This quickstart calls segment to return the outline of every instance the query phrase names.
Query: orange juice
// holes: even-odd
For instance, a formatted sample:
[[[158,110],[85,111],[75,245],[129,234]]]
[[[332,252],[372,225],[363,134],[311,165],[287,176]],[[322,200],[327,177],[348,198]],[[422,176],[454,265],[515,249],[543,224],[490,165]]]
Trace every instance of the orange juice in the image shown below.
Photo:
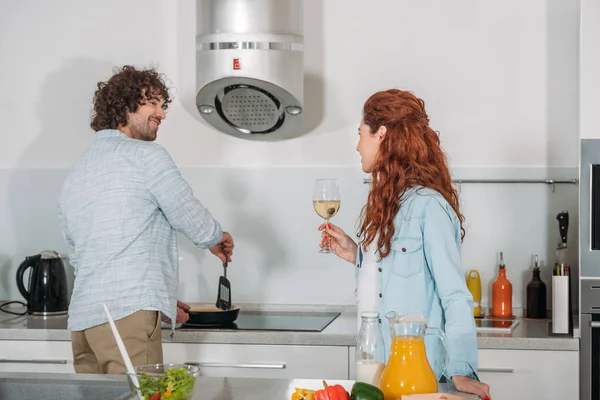
[[[400,399],[402,395],[432,393],[437,393],[438,385],[436,377],[427,359],[424,340],[423,337],[411,336],[402,336],[393,338],[391,348],[390,357],[381,379],[380,387],[384,395],[385,400],[395,400]]]

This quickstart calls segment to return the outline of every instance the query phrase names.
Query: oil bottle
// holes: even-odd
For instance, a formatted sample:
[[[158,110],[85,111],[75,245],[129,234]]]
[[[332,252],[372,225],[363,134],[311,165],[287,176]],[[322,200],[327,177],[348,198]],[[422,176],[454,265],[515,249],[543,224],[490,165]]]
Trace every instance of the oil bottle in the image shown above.
[[[540,277],[540,270],[538,264],[538,256],[534,254],[534,264],[531,281],[527,285],[527,290],[526,288],[527,297],[526,314],[527,318],[536,319],[543,319],[547,317],[546,302],[546,286]]]
[[[467,283],[467,287],[471,293],[473,298],[474,304],[474,318],[482,318],[481,305],[482,293],[480,276],[478,270],[471,270],[467,272],[467,277],[466,281]]]
[[[503,258],[503,252],[499,252],[500,257],[498,275],[492,286],[492,317],[501,318],[512,318],[512,285],[506,275],[506,267]]]

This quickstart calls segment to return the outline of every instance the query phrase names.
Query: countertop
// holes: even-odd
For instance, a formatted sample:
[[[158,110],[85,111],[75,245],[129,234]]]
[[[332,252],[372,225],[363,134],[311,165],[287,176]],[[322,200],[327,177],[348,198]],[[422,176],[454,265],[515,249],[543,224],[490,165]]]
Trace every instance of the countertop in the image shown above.
[[[49,399],[62,398],[67,398],[71,400],[86,400],[105,399],[127,400],[132,399],[126,378],[122,375],[60,374],[46,374],[0,373],[0,398],[17,398],[22,399],[45,398]],[[319,389],[323,386],[321,380],[287,379],[250,378],[230,378],[198,377],[193,399],[214,400],[251,400],[276,399],[289,400],[295,388]],[[460,395],[466,400],[478,400],[477,396],[456,392],[452,384],[439,384],[438,392]],[[340,384],[349,391],[355,381],[338,381],[330,380],[328,384]]]
[[[357,327],[356,308],[352,306],[270,305],[243,304],[240,312],[249,311],[281,311],[294,312],[335,311],[341,314],[321,332],[244,331],[211,329],[195,330],[176,330],[172,337],[170,329],[162,329],[163,343],[209,343],[287,345],[342,346],[355,346]],[[543,320],[519,319],[519,325],[510,333],[477,333],[479,349],[556,350],[579,351],[578,329],[578,320],[574,320],[574,336],[553,336],[549,334],[549,319]],[[33,340],[70,341],[70,333],[67,329],[67,316],[46,317],[18,316],[0,312],[0,340]],[[21,306],[13,310],[22,310]]]

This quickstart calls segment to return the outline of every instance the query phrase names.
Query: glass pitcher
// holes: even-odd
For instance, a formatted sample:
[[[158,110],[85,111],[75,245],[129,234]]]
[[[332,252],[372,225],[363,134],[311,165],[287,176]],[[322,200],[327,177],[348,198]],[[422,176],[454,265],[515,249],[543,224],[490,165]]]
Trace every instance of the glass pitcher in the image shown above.
[[[356,382],[365,382],[378,387],[380,386],[380,380],[385,364],[385,356],[384,343],[382,333],[379,327],[379,313],[375,312],[363,312],[361,315],[361,327],[357,339],[355,358],[355,378]]]
[[[390,325],[392,342],[388,361],[381,378],[380,387],[384,394],[385,400],[396,400],[405,395],[414,394],[437,393],[438,389],[438,384],[436,376],[429,363],[427,358],[424,339],[425,335],[430,332],[437,335],[441,338],[444,350],[444,358],[443,369],[446,365],[448,356],[446,335],[439,329],[427,327],[427,320],[423,315],[415,314],[400,316],[393,311],[385,315]]]

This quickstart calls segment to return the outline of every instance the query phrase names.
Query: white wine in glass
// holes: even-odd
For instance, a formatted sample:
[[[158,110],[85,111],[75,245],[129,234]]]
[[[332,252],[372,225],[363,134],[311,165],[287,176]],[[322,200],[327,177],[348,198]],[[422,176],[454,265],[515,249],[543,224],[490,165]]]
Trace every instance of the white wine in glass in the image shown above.
[[[336,179],[316,179],[313,191],[313,206],[317,214],[324,219],[326,223],[338,213],[341,203],[341,193]],[[320,251],[320,253],[331,253],[329,236],[325,234],[325,241],[324,246]]]

